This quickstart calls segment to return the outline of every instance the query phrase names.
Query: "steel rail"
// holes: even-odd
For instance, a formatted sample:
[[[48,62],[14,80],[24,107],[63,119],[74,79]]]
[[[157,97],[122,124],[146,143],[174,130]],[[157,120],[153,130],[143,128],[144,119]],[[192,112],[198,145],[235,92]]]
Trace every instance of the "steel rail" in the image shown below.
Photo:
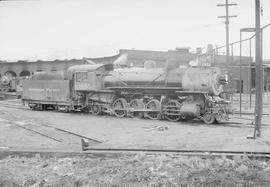
[[[86,148],[82,151],[96,151],[115,152],[149,152],[168,153],[196,153],[215,154],[234,154],[253,155],[268,155],[270,159],[270,152],[266,152],[248,151],[230,151],[212,150],[189,150],[171,149],[149,149],[131,148]]]
[[[188,157],[195,157],[193,156],[204,158],[202,159],[208,158],[212,159],[213,158],[224,158],[233,159],[234,157],[241,158],[245,158],[246,157],[250,159],[259,160],[270,160],[270,152],[264,152],[242,151],[223,151],[191,150],[175,150],[169,149],[171,150],[149,149],[112,149],[114,148],[107,149],[103,148],[103,149],[94,148],[87,151],[73,151],[49,150],[28,149],[18,150],[11,150],[7,149],[1,150],[0,148],[0,159],[13,155],[16,156],[31,157],[35,157],[37,154],[42,156],[51,157],[75,157],[106,158],[118,158],[122,156],[131,156],[143,153],[143,154],[148,155],[163,155],[161,154],[169,155],[175,158],[183,156]]]
[[[97,143],[102,143],[103,141],[92,138],[87,137],[70,131],[63,129],[51,126],[49,125],[39,124],[36,126],[51,128],[57,131],[63,132],[67,134],[69,134],[75,136],[79,138],[83,138]],[[24,127],[14,123],[14,125],[18,126],[19,127],[24,128],[26,130],[31,131],[35,133],[40,134],[40,135],[54,140],[59,142],[63,142],[62,141],[57,139],[44,134],[34,130]],[[16,106],[12,104],[10,104],[4,103],[6,104],[0,103],[0,107],[2,106],[4,107],[20,109],[24,109],[31,110],[26,107],[25,109],[22,105],[20,108],[20,105],[16,105]]]
[[[91,138],[81,135],[77,134],[73,132],[58,128],[48,125],[42,125],[41,123],[41,127],[42,126],[53,128],[56,130],[57,130],[71,134],[78,137],[90,140],[98,143],[102,143],[103,142],[102,140],[98,140],[93,138]],[[0,107],[14,108],[19,109],[29,110],[33,111],[27,107],[22,106],[18,105],[5,103],[6,104],[0,103]],[[132,110],[131,112],[136,111],[140,111],[147,112],[151,110],[149,110]],[[248,112],[246,113],[241,113],[244,114],[249,115],[253,115],[253,113],[248,113]],[[234,111],[234,114],[239,114],[239,112],[238,111]],[[221,124],[227,124],[230,122],[224,122]],[[232,122],[234,124],[240,124],[242,123],[238,123]],[[262,114],[265,115],[269,115],[267,114]],[[247,125],[242,125],[245,126]],[[52,112],[54,112],[53,110]]]
[[[87,137],[82,135],[80,135],[76,133],[62,129],[50,126],[44,125],[46,128],[46,126],[62,132],[66,132],[65,133],[73,135],[78,137],[81,138],[87,139],[98,143],[103,143],[103,141],[92,138]]]
[[[42,136],[53,140],[61,143],[62,141],[53,137],[47,135],[37,131],[23,126],[13,123],[11,123],[11,124],[24,129],[31,132],[38,134]]]
[[[79,138],[83,138],[89,140],[99,143],[102,143],[102,141],[91,138],[75,133],[62,129],[46,125],[38,125],[36,126],[43,127],[52,128],[58,131],[65,132],[63,133],[70,134]],[[62,141],[53,137],[49,136],[45,134],[29,128],[19,125],[15,123],[11,123],[11,124],[19,127],[24,129],[35,133],[47,138],[54,140],[58,142],[62,142]]]
[[[22,109],[31,110],[27,107],[22,105],[10,104],[4,103],[0,103],[0,107],[14,108],[18,109]]]
[[[181,149],[154,149],[134,148],[103,148],[89,147],[89,145],[83,138],[81,141],[82,151],[86,152],[87,154],[87,151],[96,152],[119,153],[119,152],[132,153],[144,152],[147,153],[168,153],[179,154],[198,155],[210,156],[221,155],[225,155],[229,156],[238,155],[253,157],[264,157],[270,159],[270,150],[269,152],[259,151],[236,151],[216,150],[203,150],[197,149],[199,150],[191,149],[193,150]]]
[[[245,156],[252,159],[265,159],[269,160],[270,158],[270,152],[266,152],[246,151],[222,151],[216,150],[218,151],[210,150],[187,150],[167,149],[146,149],[126,148],[128,149],[122,148],[87,148],[87,149],[83,151],[87,154],[100,153],[105,153],[110,154],[115,153],[115,154],[119,153],[126,154],[136,154],[140,153],[151,154],[171,154],[181,156],[189,156],[210,157],[229,157],[240,156],[244,157]]]

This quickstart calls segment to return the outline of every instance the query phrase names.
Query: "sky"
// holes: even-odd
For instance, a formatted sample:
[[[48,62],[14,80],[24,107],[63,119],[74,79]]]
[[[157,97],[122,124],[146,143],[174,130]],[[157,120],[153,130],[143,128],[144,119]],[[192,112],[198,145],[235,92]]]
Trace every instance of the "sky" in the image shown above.
[[[92,58],[113,55],[117,54],[119,49],[126,49],[159,50],[165,51],[179,47],[191,47],[191,51],[195,51],[196,47],[201,47],[206,50],[207,44],[212,44],[215,46],[221,46],[225,45],[225,27],[224,20],[216,17],[225,15],[225,8],[215,6],[226,1],[224,0],[11,0],[7,1],[0,1],[0,60],[14,61],[19,60],[42,60],[65,59],[88,57]],[[230,20],[230,43],[239,40],[239,33],[240,28],[255,26],[255,0],[229,0],[229,2],[237,3],[239,5],[230,7],[230,14],[237,15],[237,17]],[[261,22],[262,26],[270,23],[270,0],[261,0],[263,11]],[[263,53],[264,59],[270,59],[270,26],[264,32],[264,48]],[[243,44],[243,54],[248,55],[249,48],[247,42]],[[239,53],[239,46],[234,46],[234,56]],[[251,33],[243,33],[243,39],[252,35]],[[255,44],[253,40],[252,48],[253,56]]]

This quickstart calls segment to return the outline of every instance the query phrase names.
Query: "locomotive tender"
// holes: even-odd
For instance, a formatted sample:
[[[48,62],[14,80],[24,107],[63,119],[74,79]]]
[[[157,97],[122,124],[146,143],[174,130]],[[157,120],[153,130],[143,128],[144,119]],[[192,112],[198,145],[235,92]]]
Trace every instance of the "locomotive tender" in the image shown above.
[[[157,68],[148,66],[142,67],[121,68],[115,69],[113,64],[89,64],[85,65],[74,65],[68,69],[65,76],[55,73],[38,73],[32,76],[30,80],[23,80],[23,91],[22,100],[31,108],[37,110],[53,109],[60,111],[86,111],[96,115],[107,113],[119,117],[143,117],[151,119],[166,119],[172,121],[177,121],[181,119],[199,119],[209,124],[223,120],[228,120],[228,102],[219,96],[223,91],[222,86],[227,83],[225,76],[221,74],[220,69],[213,67],[194,67],[182,68],[169,65],[165,68]]]

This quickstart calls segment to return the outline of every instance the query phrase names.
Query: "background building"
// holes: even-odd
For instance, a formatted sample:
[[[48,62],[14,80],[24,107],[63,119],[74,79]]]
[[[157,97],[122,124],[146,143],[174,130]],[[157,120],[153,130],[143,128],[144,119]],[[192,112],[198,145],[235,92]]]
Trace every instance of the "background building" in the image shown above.
[[[44,61],[36,61],[32,62],[24,61],[11,62],[1,61],[0,64],[0,76],[2,76],[6,74],[10,74],[14,77],[25,77],[31,75],[35,72],[44,71],[60,71],[65,70],[69,67],[73,65],[85,64],[90,63],[87,61],[92,61],[98,63],[112,63],[117,57],[118,59],[118,55],[113,56],[98,58],[88,58],[80,59],[64,60]]]
[[[112,63],[119,59],[124,60],[127,65],[131,66],[143,67],[146,61],[154,61],[157,67],[166,67],[167,61],[174,61],[180,64],[178,66],[189,66],[190,61],[195,60],[199,57],[206,56],[210,62],[208,65],[219,67],[229,76],[229,83],[226,89],[232,92],[240,92],[241,88],[244,93],[249,93],[251,89],[255,87],[255,65],[252,58],[244,56],[241,59],[241,68],[240,65],[240,60],[239,56],[230,57],[230,64],[226,64],[226,55],[213,55],[210,53],[201,54],[201,50],[199,47],[195,52],[191,53],[188,47],[178,47],[174,50],[162,51],[136,50],[132,49],[120,49],[118,55],[106,57],[98,58],[90,58],[66,60],[42,61],[37,61],[33,62],[23,61],[12,62],[0,61],[0,77],[6,74],[10,74],[15,77],[25,77],[30,75],[38,71],[60,71],[65,70],[72,65],[85,64],[89,63],[90,60],[96,63]],[[270,84],[270,60],[264,62],[264,75],[265,89],[267,88],[267,84]],[[240,68],[241,70],[241,82],[240,79]],[[121,57],[125,56],[125,58]]]
[[[264,66],[264,81],[265,89],[266,91],[270,91],[270,60],[266,60],[262,63],[264,64],[263,68]],[[255,69],[253,70],[254,72],[254,77],[255,75]],[[255,64],[252,66],[255,67]],[[255,85],[255,81],[254,79],[254,83]]]
[[[179,65],[188,65],[189,62],[197,57],[197,55],[189,52],[189,48],[185,47],[179,48],[181,47],[179,47],[174,50],[162,51],[157,51],[139,50],[121,49],[119,50],[120,54],[120,55],[127,54],[128,61],[127,59],[127,61],[128,65],[132,64],[134,66],[138,66],[143,67],[144,63],[149,60],[153,61],[155,62],[157,67],[165,67],[167,61],[171,60],[179,62]]]
[[[228,76],[229,80],[229,83],[227,87],[226,87],[228,91],[235,92],[239,93],[241,89],[243,93],[249,93],[250,91],[254,86],[252,83],[255,77],[252,73],[252,67],[253,61],[252,57],[248,57],[244,56],[241,57],[241,63],[240,61],[240,57],[238,56],[231,56],[230,59],[230,63],[226,65],[226,55],[218,55],[214,56],[214,66],[220,67]],[[240,78],[241,76],[241,80],[240,82]]]
[[[234,56],[230,58],[230,64],[226,64],[226,55],[212,55],[211,50],[213,49],[210,47],[207,48],[207,52],[205,54],[201,54],[201,49],[199,48],[193,53],[188,50],[190,49],[185,47],[179,48],[179,47],[174,50],[162,51],[133,50],[125,49],[120,49],[120,55],[127,54],[127,64],[129,65],[131,64],[135,66],[140,66],[142,67],[145,62],[150,60],[155,61],[157,67],[165,67],[167,62],[171,60],[178,62],[180,66],[188,66],[190,61],[194,60],[198,57],[203,57],[207,58],[208,64],[206,65],[220,67],[229,77],[229,83],[226,87],[227,91],[236,92],[240,92],[240,88],[244,93],[249,93],[250,89],[254,87],[254,80],[255,76],[253,71],[251,71],[252,67],[253,59],[250,57],[243,56],[241,59],[241,82],[240,79],[240,56]]]

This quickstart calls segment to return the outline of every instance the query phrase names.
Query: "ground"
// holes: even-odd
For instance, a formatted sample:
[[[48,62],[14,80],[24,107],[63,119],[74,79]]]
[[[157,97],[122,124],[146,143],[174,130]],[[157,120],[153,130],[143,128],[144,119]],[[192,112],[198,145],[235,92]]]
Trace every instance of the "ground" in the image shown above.
[[[74,113],[63,113],[48,111],[34,111],[27,109],[20,109],[1,105],[0,110],[0,156],[2,151],[32,150],[39,151],[58,151],[81,152],[81,138],[55,129],[56,128],[63,129],[101,142],[90,142],[90,147],[97,148],[129,148],[162,149],[205,150],[250,151],[270,151],[270,118],[265,114],[263,118],[262,137],[257,139],[246,139],[253,134],[252,115],[233,115],[229,122],[211,125],[207,125],[199,121],[189,121],[173,122],[142,119],[120,118],[109,116],[93,116],[88,114]],[[161,155],[157,156],[141,154],[131,155],[125,155],[115,158],[66,157],[62,158],[54,157],[45,158],[38,155],[32,158],[20,157],[2,157],[0,161],[0,186],[152,186],[254,186],[268,186],[270,175],[270,161],[253,161],[246,158],[242,159],[210,158],[204,159],[197,157],[176,157],[168,155]]]
[[[242,116],[236,115],[232,116],[229,122],[211,125],[207,125],[199,121],[190,121],[174,122],[140,119],[122,118],[118,118],[111,116],[95,116],[87,114],[75,113],[63,113],[48,111],[31,111],[33,110],[0,107],[0,147],[6,147],[12,150],[25,149],[62,150],[77,151],[81,150],[80,139],[57,132],[44,126],[47,125],[67,130],[84,136],[102,141],[104,143],[97,143],[90,145],[94,147],[111,148],[153,148],[158,149],[215,150],[255,151],[270,151],[270,134],[269,117],[265,115],[263,120],[262,137],[255,140],[246,138],[253,135],[252,116]],[[26,130],[17,125],[27,128],[39,128],[43,125],[41,131],[45,131],[47,135],[63,141],[59,142]]]
[[[236,158],[232,160],[223,158],[207,159],[203,159],[196,157],[189,158],[183,157],[174,157],[167,155],[153,155],[137,154],[133,156],[122,156],[115,158],[95,158],[79,157],[57,158],[43,158],[38,155],[32,158],[20,157],[10,157],[0,160],[0,186],[30,186],[34,187],[43,186],[50,186],[54,187],[59,186],[129,186],[220,186],[269,186],[270,166],[270,162],[256,161],[252,161],[246,158]]]

